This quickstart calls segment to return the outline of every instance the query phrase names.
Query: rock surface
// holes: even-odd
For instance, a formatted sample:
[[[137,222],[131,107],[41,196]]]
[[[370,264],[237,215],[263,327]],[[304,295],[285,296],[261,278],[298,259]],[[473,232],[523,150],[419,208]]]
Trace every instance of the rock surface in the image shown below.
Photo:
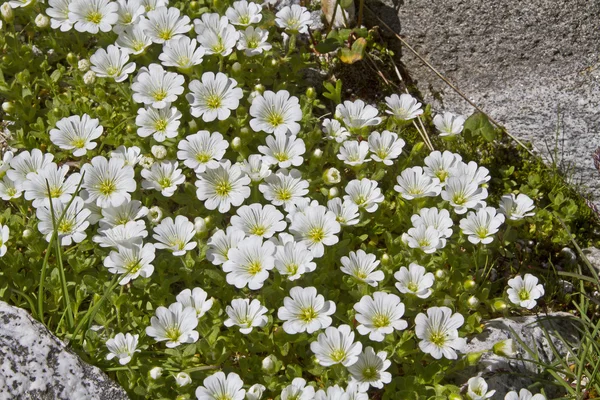
[[[106,400],[124,400],[129,399],[123,389],[113,382],[99,369],[85,363],[66,349],[65,345],[48,331],[42,324],[36,321],[24,310],[0,301],[0,400],[18,399],[25,400],[33,399]]]
[[[562,393],[559,387],[548,383],[549,377],[540,376],[541,371],[537,364],[531,362],[534,358],[518,341],[522,341],[531,351],[536,352],[541,363],[552,363],[556,358],[552,349],[552,345],[564,360],[569,349],[559,337],[563,338],[571,343],[576,343],[578,339],[576,327],[576,323],[571,314],[559,312],[546,315],[530,316],[511,318],[501,318],[487,321],[483,332],[470,340],[464,353],[485,352],[476,366],[468,368],[458,373],[454,379],[456,383],[460,385],[466,383],[469,378],[476,376],[482,376],[488,384],[490,390],[495,389],[497,392],[494,398],[502,399],[508,391],[526,388],[534,383],[542,384],[549,398],[559,397]],[[494,354],[491,350],[495,344],[511,338],[517,347],[517,355],[512,359],[507,358]],[[548,333],[551,343],[545,335],[544,330]]]
[[[565,171],[572,172],[573,183],[585,185],[592,193],[594,202],[600,205],[600,176],[593,165],[592,154],[600,142],[600,2],[585,0],[558,2],[551,0],[533,0],[525,2],[516,0],[495,1],[479,0],[370,0],[369,6],[435,67],[477,104],[518,138],[530,141],[548,161],[556,146],[559,161]],[[474,110],[429,70],[411,53],[405,48],[402,58],[408,72],[416,83],[424,101],[431,104],[436,111],[447,110],[468,115]]]

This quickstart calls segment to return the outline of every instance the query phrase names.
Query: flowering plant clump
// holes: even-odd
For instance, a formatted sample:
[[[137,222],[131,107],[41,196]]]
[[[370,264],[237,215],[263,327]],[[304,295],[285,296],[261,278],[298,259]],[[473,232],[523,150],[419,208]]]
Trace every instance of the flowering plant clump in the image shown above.
[[[0,195],[6,206],[0,217],[0,259],[3,299],[27,308],[80,352],[114,376],[134,398],[260,399],[391,399],[457,395],[461,390],[445,378],[467,364],[466,344],[468,336],[482,331],[481,319],[509,311],[527,312],[544,299],[543,277],[503,270],[501,255],[536,212],[536,203],[526,193],[505,193],[494,172],[453,150],[473,123],[449,112],[434,116],[409,94],[393,93],[383,101],[344,99],[332,104],[307,85],[301,72],[319,59],[310,53],[311,13],[299,4],[274,10],[267,5],[243,0],[228,4],[207,2],[50,0],[48,4],[12,1],[1,6],[6,34],[0,81],[9,144],[0,163]],[[489,398],[493,393],[481,377],[468,381],[469,398]],[[19,58],[32,63],[31,69],[19,70]]]

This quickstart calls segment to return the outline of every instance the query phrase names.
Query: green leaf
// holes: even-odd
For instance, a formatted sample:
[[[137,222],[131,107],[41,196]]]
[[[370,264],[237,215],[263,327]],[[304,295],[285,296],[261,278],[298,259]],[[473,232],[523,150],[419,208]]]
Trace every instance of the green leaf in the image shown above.
[[[335,84],[335,88],[330,82],[324,82],[323,85],[327,91],[327,92],[323,93],[323,96],[331,100],[336,104],[340,104],[342,102],[341,98],[342,86],[342,82],[341,80],[337,80]]]
[[[348,64],[352,64],[363,59],[365,53],[367,42],[365,38],[358,38],[352,45],[350,49],[345,48],[341,49],[340,60],[344,63]]]
[[[482,136],[485,140],[489,142],[493,141],[496,137],[496,132],[493,125],[489,121],[488,117],[484,114],[480,112],[475,112],[465,121],[464,126],[464,130],[469,133],[473,136]]]

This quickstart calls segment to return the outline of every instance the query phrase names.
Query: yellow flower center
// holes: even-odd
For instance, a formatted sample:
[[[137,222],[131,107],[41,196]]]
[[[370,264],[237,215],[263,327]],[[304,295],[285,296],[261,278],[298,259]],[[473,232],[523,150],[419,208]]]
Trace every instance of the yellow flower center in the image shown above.
[[[152,95],[153,99],[157,101],[161,101],[165,99],[167,97],[168,93],[163,89],[157,89]]]
[[[163,188],[167,188],[171,186],[172,185],[172,181],[171,179],[167,177],[164,177],[158,180],[158,184]]]
[[[325,235],[325,233],[322,228],[318,227],[309,230],[308,235],[309,238],[314,242],[320,242],[324,239]]]
[[[59,224],[58,228],[58,232],[62,234],[69,233],[74,229],[74,222],[71,220],[63,219],[63,221]]]
[[[376,314],[372,319],[372,323],[374,327],[379,328],[386,327],[390,325],[390,320],[389,316],[382,314]]]
[[[430,335],[429,340],[430,342],[439,347],[443,347],[446,341],[446,335],[440,332],[432,332]]]
[[[165,336],[172,341],[177,341],[181,335],[181,332],[179,328],[177,327],[170,327],[165,330]]]
[[[279,200],[286,201],[290,200],[292,197],[292,192],[287,189],[279,188],[281,189],[276,189],[275,192],[276,195]]]
[[[82,138],[75,138],[71,143],[72,146],[79,149],[82,148],[84,148],[86,141]]]
[[[213,109],[218,109],[221,107],[222,101],[221,97],[217,94],[210,94],[206,99],[206,104],[208,108]]]
[[[272,112],[267,116],[266,120],[269,124],[274,127],[276,127],[284,123],[284,119],[282,115],[280,113]]]
[[[117,188],[115,183],[111,180],[108,179],[103,181],[97,186],[98,191],[102,194],[102,195],[107,196],[115,192]]]
[[[172,30],[170,29],[163,29],[158,32],[158,37],[164,40],[169,40],[172,38],[173,34]]]
[[[219,197],[223,197],[227,196],[231,192],[232,188],[231,182],[227,181],[221,181],[215,185],[215,192]]]
[[[211,155],[208,153],[206,152],[196,153],[196,160],[201,163],[206,163],[211,159]]]
[[[93,11],[89,13],[88,13],[86,17],[86,19],[87,21],[95,24],[99,24],[102,20],[103,16],[102,13],[101,13],[97,11]]]
[[[418,284],[414,282],[409,282],[407,286],[408,290],[412,292],[417,292],[418,290]]]
[[[262,266],[260,262],[258,261],[253,261],[248,265],[248,269],[247,270],[250,275],[255,275],[262,271]]]
[[[346,356],[346,352],[342,349],[335,349],[337,350],[333,350],[330,354],[330,358],[334,361],[337,362],[341,362]]]
[[[258,226],[255,226],[250,229],[250,233],[253,234],[260,236],[262,236],[267,230],[267,228],[266,227],[257,225]]]
[[[168,121],[164,119],[159,119],[161,120],[157,120],[154,125],[155,130],[160,132],[165,131],[168,125]]]
[[[525,289],[521,289],[519,292],[519,299],[522,301],[529,300],[530,296],[530,292]]]
[[[308,323],[315,319],[318,315],[314,309],[313,307],[311,307],[301,308],[298,318],[303,321]]]

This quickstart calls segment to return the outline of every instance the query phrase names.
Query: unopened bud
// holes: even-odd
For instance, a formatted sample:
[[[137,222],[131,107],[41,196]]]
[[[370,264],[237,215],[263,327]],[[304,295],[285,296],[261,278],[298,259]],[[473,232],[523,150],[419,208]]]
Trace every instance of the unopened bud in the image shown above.
[[[338,169],[334,168],[328,168],[323,174],[323,181],[328,185],[334,185],[341,182],[341,175]]]
[[[9,3],[7,2],[6,2],[0,6],[0,13],[2,17],[6,22],[10,22],[14,19],[14,15],[13,10]]]
[[[261,364],[262,371],[268,374],[273,374],[278,371],[277,370],[276,361],[277,363],[277,358],[273,355],[269,355],[262,360],[262,366]]]
[[[235,62],[232,66],[232,72],[237,73],[241,71],[242,69],[242,67],[240,63],[239,62]]]
[[[89,60],[87,59],[80,59],[78,63],[78,68],[81,72],[85,72],[88,71],[91,66],[91,64]]]
[[[318,159],[322,157],[323,153],[324,152],[320,149],[316,149],[313,153],[313,157]]]
[[[155,380],[161,377],[162,375],[163,369],[160,367],[153,367],[149,372],[151,379]]]
[[[231,142],[231,147],[234,151],[238,151],[240,150],[242,146],[242,142],[240,137],[234,137]]]
[[[328,194],[328,198],[331,199],[339,196],[339,191],[337,187],[333,187],[329,189]]]
[[[78,56],[71,52],[67,54],[66,58],[67,62],[71,65],[75,65],[78,61]]]
[[[28,229],[23,230],[22,234],[22,238],[25,240],[26,240],[30,239],[33,235],[33,231],[32,230],[27,228]]]
[[[474,280],[470,279],[467,279],[463,284],[464,289],[467,291],[469,291],[475,288],[476,287],[476,283]]]
[[[250,387],[246,393],[246,399],[249,400],[259,400],[261,399],[266,388],[264,385],[258,384],[254,384],[254,385]]]
[[[204,218],[200,217],[196,217],[194,220],[194,228],[196,232],[196,234],[200,236],[204,236],[208,231],[206,222]]]
[[[150,156],[146,155],[145,155],[140,158],[139,164],[142,168],[146,169],[150,169],[154,162],[154,158]]]
[[[180,387],[186,386],[192,382],[190,375],[184,372],[179,372],[175,377],[176,384]]]
[[[473,296],[472,296],[468,298],[467,302],[467,306],[471,309],[475,309],[479,306],[480,302],[480,301],[477,297]]]
[[[479,352],[475,352],[469,353],[466,355],[466,359],[467,363],[469,366],[473,366],[477,365],[482,356],[485,352],[486,351],[483,351]]]
[[[167,154],[167,151],[165,147],[161,145],[153,145],[151,148],[151,152],[154,157],[159,160],[161,160],[165,158]]]
[[[96,79],[96,75],[93,71],[89,71],[85,73],[83,77],[83,80],[86,85],[90,85],[95,83]]]
[[[509,358],[515,357],[517,353],[517,349],[516,344],[513,339],[508,339],[497,343],[493,346],[492,350],[494,354]]]
[[[10,114],[15,111],[14,103],[10,101],[7,101],[2,103],[2,108],[5,113]]]
[[[446,271],[441,269],[437,269],[435,272],[435,277],[438,279],[442,279],[446,277]]]
[[[507,308],[507,303],[502,300],[496,300],[492,305],[493,309],[496,311],[505,311]]]
[[[308,89],[307,87],[306,94],[307,98],[312,99],[316,98],[316,91],[314,87],[309,87]]]
[[[254,91],[258,92],[262,94],[265,90],[265,89],[264,85],[260,84],[258,84],[254,86]]]
[[[43,29],[48,28],[50,25],[50,21],[49,17],[41,13],[36,16],[35,20],[35,24],[38,28]]]
[[[386,253],[384,253],[381,257],[381,264],[384,265],[390,265],[388,264],[392,261],[391,260],[390,256]]]
[[[157,224],[162,220],[163,216],[163,212],[161,208],[157,206],[154,206],[149,209],[148,216],[148,218],[151,223]]]

